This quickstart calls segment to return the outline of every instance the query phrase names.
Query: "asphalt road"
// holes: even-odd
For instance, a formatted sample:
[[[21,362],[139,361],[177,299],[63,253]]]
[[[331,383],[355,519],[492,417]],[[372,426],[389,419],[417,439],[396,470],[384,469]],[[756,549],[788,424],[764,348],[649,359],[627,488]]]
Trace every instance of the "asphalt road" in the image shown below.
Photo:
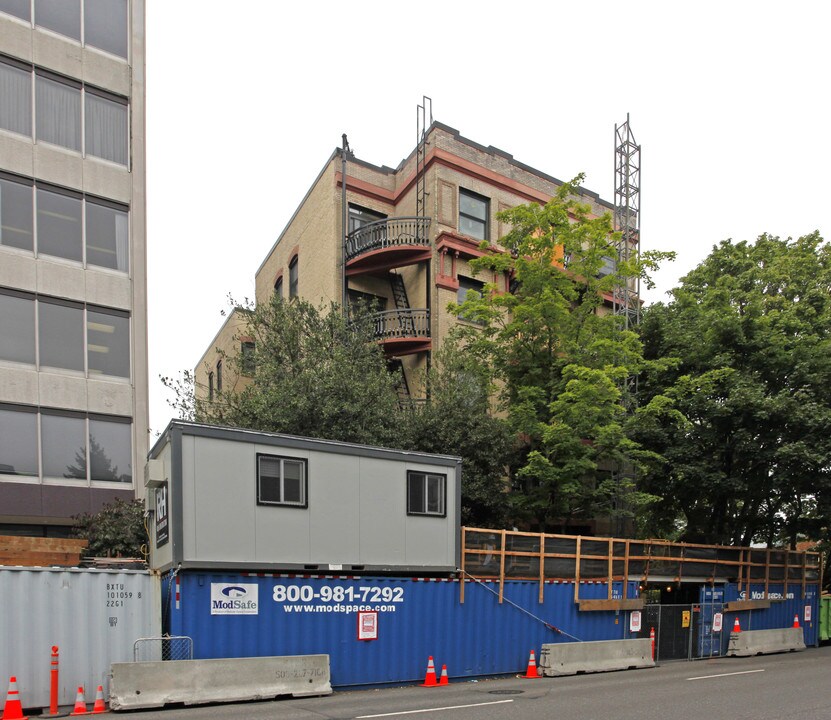
[[[119,713],[126,720],[226,720],[234,718],[257,720],[383,719],[402,720],[512,720],[518,718],[576,720],[831,720],[831,646],[797,653],[744,658],[724,658],[706,661],[666,663],[654,669],[534,680],[515,678],[453,682],[449,687],[433,688],[416,687],[340,692],[324,697]]]

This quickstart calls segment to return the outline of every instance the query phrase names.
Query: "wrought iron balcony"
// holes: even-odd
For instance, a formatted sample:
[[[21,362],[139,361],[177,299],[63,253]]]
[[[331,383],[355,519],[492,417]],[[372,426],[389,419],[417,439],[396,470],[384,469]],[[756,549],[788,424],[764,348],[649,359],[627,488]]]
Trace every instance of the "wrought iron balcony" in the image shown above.
[[[381,220],[364,225],[348,235],[346,243],[347,274],[355,274],[359,272],[374,271],[407,265],[430,258],[430,249],[429,232],[430,218],[410,217],[398,217]]]
[[[392,355],[405,355],[430,349],[431,345],[430,336],[430,312],[426,309],[418,309],[406,308],[374,313],[372,317],[375,324],[375,336],[383,344],[386,351]]]

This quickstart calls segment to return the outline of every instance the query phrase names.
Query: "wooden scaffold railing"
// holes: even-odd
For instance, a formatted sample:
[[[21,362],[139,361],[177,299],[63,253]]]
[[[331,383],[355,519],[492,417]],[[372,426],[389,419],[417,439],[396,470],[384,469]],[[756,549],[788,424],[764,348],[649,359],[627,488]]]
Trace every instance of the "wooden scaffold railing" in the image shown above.
[[[782,598],[786,598],[790,587],[798,584],[804,597],[807,584],[821,582],[822,567],[819,553],[778,548],[756,548],[669,542],[665,540],[640,540],[538,533],[462,527],[460,600],[464,602],[465,581],[469,578],[499,582],[499,603],[504,599],[505,580],[531,580],[539,583],[539,603],[543,602],[546,581],[574,582],[574,600],[584,609],[628,609],[642,602],[629,597],[631,581],[644,586],[652,579],[680,583],[682,579],[712,584],[719,582],[736,582],[739,592],[750,598],[752,585],[764,585],[764,598],[770,598],[771,585],[783,586]],[[580,598],[580,585],[589,581],[607,584],[607,600],[588,600]],[[615,597],[613,587],[620,582],[620,593]]]

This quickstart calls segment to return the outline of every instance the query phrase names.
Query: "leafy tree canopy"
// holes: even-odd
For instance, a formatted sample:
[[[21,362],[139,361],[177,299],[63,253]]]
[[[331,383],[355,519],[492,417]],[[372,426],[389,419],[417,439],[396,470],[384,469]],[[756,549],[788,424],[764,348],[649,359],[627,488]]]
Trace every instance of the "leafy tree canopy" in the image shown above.
[[[72,518],[77,522],[73,532],[74,536],[89,541],[88,550],[91,555],[99,557],[146,558],[148,540],[144,517],[144,502],[140,499],[129,501],[117,499],[112,503],[104,506],[99,512],[92,514],[86,513]]]
[[[803,535],[817,540],[827,535],[831,498],[831,250],[817,233],[794,240],[761,235],[755,243],[724,241],[672,291],[670,301],[653,305],[645,314],[640,333],[648,359],[662,359],[664,363],[647,365],[640,388],[645,400],[667,397],[687,421],[640,426],[637,441],[665,459],[660,471],[647,478],[644,489],[662,495],[662,501],[651,508],[651,527],[668,532],[680,527],[682,539],[715,543],[794,542]]]
[[[500,213],[499,218],[513,227],[501,242],[511,253],[492,252],[483,243],[484,256],[470,262],[476,271],[510,273],[514,292],[501,294],[495,284],[486,285],[483,293],[469,293],[464,303],[450,308],[476,325],[458,331],[469,352],[491,371],[502,388],[502,405],[510,428],[521,441],[512,465],[515,488],[513,512],[543,530],[554,529],[571,519],[596,517],[600,514],[633,516],[638,508],[656,499],[637,490],[632,476],[645,473],[659,460],[627,436],[628,378],[642,372],[646,365],[639,340],[608,309],[614,288],[638,278],[650,285],[649,273],[672,254],[649,252],[615,264],[619,235],[612,232],[611,216],[591,217],[589,206],[579,200],[579,177],[563,186],[545,206],[525,205]],[[666,407],[659,398],[653,406],[641,409],[641,416],[666,412]]]
[[[239,334],[255,341],[254,353],[245,357],[223,354],[223,365],[234,373],[250,375],[250,383],[237,393],[229,389],[215,395],[213,402],[195,396],[192,376],[186,373],[183,381],[161,378],[174,393],[173,406],[183,418],[209,423],[433,453],[463,456],[462,521],[474,525],[500,524],[505,516],[504,470],[509,442],[505,424],[490,414],[487,380],[470,359],[449,345],[435,360],[426,380],[432,388],[432,400],[427,403],[402,402],[398,394],[400,371],[392,373],[376,340],[370,308],[353,307],[348,318],[336,304],[319,309],[298,298],[287,302],[273,296],[272,301],[243,309],[244,325]]]

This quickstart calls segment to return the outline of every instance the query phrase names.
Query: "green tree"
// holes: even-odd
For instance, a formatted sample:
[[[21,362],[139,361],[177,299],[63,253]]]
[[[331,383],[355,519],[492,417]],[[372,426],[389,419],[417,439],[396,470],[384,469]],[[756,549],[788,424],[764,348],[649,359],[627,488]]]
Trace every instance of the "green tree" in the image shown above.
[[[649,284],[648,272],[672,254],[654,252],[635,254],[630,260],[614,263],[619,235],[612,232],[611,216],[591,217],[589,206],[579,200],[579,177],[563,186],[548,204],[518,206],[498,216],[513,228],[501,242],[511,253],[488,252],[470,264],[478,271],[510,273],[515,291],[501,294],[494,284],[486,285],[483,294],[469,293],[465,302],[452,309],[478,325],[459,331],[469,352],[490,369],[503,388],[502,399],[509,425],[521,443],[512,467],[514,513],[542,530],[555,529],[572,519],[596,517],[605,514],[630,517],[653,498],[638,491],[631,477],[646,472],[659,458],[643,450],[627,436],[628,379],[644,369],[641,346],[636,334],[622,327],[621,319],[608,313],[608,304],[616,287],[639,278]],[[660,401],[640,414],[658,411]]]
[[[425,452],[459,455],[462,459],[462,496],[461,521],[464,526],[502,527],[508,518],[506,472],[511,444],[511,435],[505,422],[492,415],[490,401],[493,389],[483,368],[450,340],[436,355],[428,379],[431,391],[431,402],[405,406],[403,413],[408,448]]]
[[[287,303],[274,295],[270,301],[243,310],[245,321],[243,334],[254,339],[254,355],[223,354],[223,365],[233,373],[251,375],[251,382],[242,391],[225,390],[216,394],[212,402],[205,398],[195,399],[190,376],[178,384],[170,378],[161,379],[176,395],[173,404],[183,417],[203,422],[350,442],[396,447],[400,440],[396,421],[398,406],[394,376],[389,372],[382,350],[376,342],[371,317],[366,313],[354,313],[351,318],[345,317],[337,305],[322,310],[299,298]]]
[[[396,388],[398,377],[392,373],[376,340],[371,308],[353,307],[350,318],[345,318],[337,304],[320,310],[299,299],[286,302],[274,297],[270,302],[244,309],[246,323],[240,334],[254,339],[254,354],[246,357],[223,355],[225,367],[251,376],[250,384],[239,392],[226,390],[215,395],[213,402],[195,396],[192,374],[185,372],[183,379],[161,378],[173,394],[172,405],[183,419],[320,438],[435,453],[460,455],[463,459],[462,521],[472,525],[501,524],[505,516],[505,467],[509,438],[503,422],[490,416],[488,381],[469,358],[450,347],[436,358],[427,380],[433,389],[428,403],[400,403]]]
[[[761,235],[755,243],[724,241],[671,292],[672,300],[649,307],[640,330],[647,358],[675,358],[674,362],[649,367],[640,386],[645,397],[668,396],[688,421],[640,429],[637,440],[666,460],[659,472],[647,479],[647,487],[664,498],[653,507],[652,521],[656,526],[680,528],[684,540],[715,543],[796,542],[797,537],[826,538],[831,504],[831,298],[831,250],[817,233],[794,240]]]
[[[117,499],[112,503],[105,505],[99,512],[92,514],[86,513],[72,518],[77,522],[72,535],[89,541],[88,550],[91,555],[98,557],[144,558],[147,552],[148,537],[144,520],[144,502],[140,499],[129,501]]]

